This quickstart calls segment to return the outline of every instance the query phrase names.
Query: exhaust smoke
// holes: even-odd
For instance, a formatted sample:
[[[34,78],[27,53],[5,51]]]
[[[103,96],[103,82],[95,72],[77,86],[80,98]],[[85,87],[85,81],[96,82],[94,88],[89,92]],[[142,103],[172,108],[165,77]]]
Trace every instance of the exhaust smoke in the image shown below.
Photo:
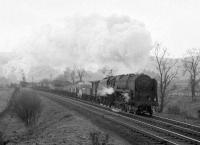
[[[13,69],[15,73],[23,69],[29,81],[33,75],[36,81],[38,77],[41,79],[42,69],[38,70],[41,72],[31,71],[35,68],[39,68],[43,67],[46,72],[45,67],[52,67],[48,70],[56,70],[62,72],[67,67],[73,67],[74,65],[81,66],[89,71],[95,72],[105,66],[112,68],[118,73],[128,73],[136,71],[142,66],[149,54],[152,47],[152,42],[150,33],[146,29],[144,24],[127,16],[120,16],[114,15],[106,17],[95,15],[88,16],[76,16],[67,18],[63,21],[60,21],[55,24],[49,24],[42,27],[35,32],[24,42],[13,52],[17,56],[5,63],[6,69],[6,76],[11,75]],[[21,77],[19,73],[18,78]]]

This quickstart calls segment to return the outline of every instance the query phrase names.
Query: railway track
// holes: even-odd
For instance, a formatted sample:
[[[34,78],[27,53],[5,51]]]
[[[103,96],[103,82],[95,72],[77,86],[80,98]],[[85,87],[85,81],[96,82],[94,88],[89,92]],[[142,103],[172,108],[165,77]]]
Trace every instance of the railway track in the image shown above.
[[[186,128],[188,128],[188,129],[196,131],[200,133],[200,126],[198,126],[194,125],[179,121],[171,119],[158,116],[153,116],[154,119],[162,121],[175,125]]]
[[[195,126],[181,122],[177,122],[177,121],[165,118],[160,117],[158,116],[148,117],[140,116],[132,114],[124,113],[119,113],[141,121],[147,123],[148,123],[167,130],[173,132],[177,133],[184,136],[198,140],[200,140],[200,132],[198,131],[199,127],[197,126]]]
[[[128,113],[123,112],[119,112],[118,114],[135,119],[136,119],[149,124],[154,125],[161,128],[174,132],[175,132],[181,135],[198,140],[200,140],[200,127],[198,126],[196,126],[182,122],[170,119],[157,116],[153,116],[152,118],[148,117],[140,116]],[[76,98],[71,97],[69,98],[75,99],[88,104],[105,109],[109,111],[111,111],[110,108],[102,106],[98,104],[91,103],[91,102]]]
[[[114,112],[109,109],[109,108],[102,106],[78,99],[76,99],[69,97],[64,97],[56,95],[53,98],[50,94],[50,98],[57,102],[69,102],[73,105],[80,106],[86,110],[95,114],[102,116],[106,119],[110,120],[130,129],[141,136],[146,137],[144,138],[148,140],[153,144],[171,144],[176,145],[181,144],[179,145],[189,144],[200,145],[200,139],[198,130],[194,130],[193,127],[186,127],[190,125],[188,123],[185,127],[185,125],[181,125],[180,126],[181,122],[177,123],[173,122],[173,120],[171,120],[167,122],[163,118],[157,119],[155,118],[159,118],[156,116],[152,118],[149,118],[130,114],[121,112],[119,113]]]
[[[139,120],[143,122],[148,123],[152,125],[154,125],[158,127],[166,129],[170,131],[175,132],[181,135],[185,135],[185,136],[199,140],[200,140],[200,127],[198,126],[196,126],[182,122],[157,116],[149,117],[143,116],[139,116],[137,115],[124,112],[118,112],[118,114],[120,114],[124,116]],[[78,100],[91,105],[96,105],[94,106],[99,107],[105,109],[109,111],[111,111],[110,108],[106,107],[96,104],[86,101],[80,99],[76,99]]]

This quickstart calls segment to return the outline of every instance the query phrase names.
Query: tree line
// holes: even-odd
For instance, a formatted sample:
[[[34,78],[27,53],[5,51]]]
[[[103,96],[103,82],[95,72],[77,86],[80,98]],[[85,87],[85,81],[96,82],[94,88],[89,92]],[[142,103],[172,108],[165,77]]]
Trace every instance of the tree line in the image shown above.
[[[178,66],[177,65],[177,59],[176,61],[169,59],[168,54],[167,48],[163,47],[162,47],[160,43],[156,43],[155,45],[154,54],[156,61],[156,70],[158,74],[158,83],[159,87],[158,92],[160,97],[160,101],[159,112],[162,112],[164,107],[165,100],[166,98],[172,90],[171,90],[170,86],[173,80],[176,79],[177,74],[179,69],[182,68],[183,68],[183,75],[188,77],[187,80],[189,81],[188,84],[190,89],[189,89],[191,93],[191,100],[194,101],[196,97],[197,86],[200,80],[199,75],[200,77],[200,49],[195,48],[189,49],[187,51],[187,56],[182,59],[181,62],[182,67]]]

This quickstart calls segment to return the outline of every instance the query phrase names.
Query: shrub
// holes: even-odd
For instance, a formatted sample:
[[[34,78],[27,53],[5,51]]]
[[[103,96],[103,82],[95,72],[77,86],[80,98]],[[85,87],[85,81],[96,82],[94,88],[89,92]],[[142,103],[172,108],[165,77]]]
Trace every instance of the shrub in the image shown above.
[[[4,143],[3,138],[3,134],[4,133],[0,132],[0,145],[3,145]]]
[[[200,110],[196,111],[198,112],[198,117],[200,120]]]
[[[170,114],[175,114],[176,115],[181,113],[180,108],[177,106],[169,106],[167,112]]]
[[[109,135],[107,134],[103,134],[100,132],[91,132],[90,135],[90,137],[92,145],[111,145],[113,144],[109,144]]]
[[[12,103],[12,110],[15,115],[24,122],[25,125],[29,127],[30,126],[35,125],[40,115],[42,108],[41,99],[35,94],[37,93],[22,91],[24,92],[20,92],[13,98]]]

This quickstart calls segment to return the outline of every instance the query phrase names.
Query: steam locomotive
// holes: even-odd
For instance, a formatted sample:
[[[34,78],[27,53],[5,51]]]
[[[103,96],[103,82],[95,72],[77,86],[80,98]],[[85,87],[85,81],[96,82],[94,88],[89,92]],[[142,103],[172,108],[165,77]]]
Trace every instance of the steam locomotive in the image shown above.
[[[120,110],[136,114],[143,114],[147,113],[151,116],[153,113],[153,107],[154,107],[158,106],[157,87],[157,80],[153,79],[147,75],[143,74],[128,74],[124,75],[110,76],[101,80],[88,82],[80,82],[75,84],[71,84],[63,87],[55,88],[49,88],[45,90],[47,90],[58,94],[71,96],[72,97],[78,97],[78,98],[104,105],[111,108],[120,111]]]
[[[84,84],[85,83],[77,84],[73,89],[69,87],[68,91],[75,93],[77,97],[94,102],[104,105],[108,106],[108,107],[120,109],[127,112],[138,114],[142,114],[147,113],[150,115],[154,114],[152,109],[154,106],[158,106],[157,89],[157,80],[153,79],[147,75],[143,74],[127,74],[125,75],[110,76],[98,81],[93,81],[89,84],[90,83]]]

